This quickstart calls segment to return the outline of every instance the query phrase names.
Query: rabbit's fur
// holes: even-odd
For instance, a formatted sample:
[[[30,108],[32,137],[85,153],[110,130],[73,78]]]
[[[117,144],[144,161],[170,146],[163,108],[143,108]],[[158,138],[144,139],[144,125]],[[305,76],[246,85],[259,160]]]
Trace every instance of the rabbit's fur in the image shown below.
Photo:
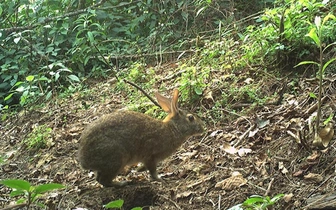
[[[204,123],[194,115],[188,112],[178,109],[178,90],[174,89],[173,100],[156,93],[156,97],[162,109],[168,113],[167,117],[162,121],[153,118],[141,113],[130,111],[119,111],[103,116],[85,129],[80,138],[79,157],[79,162],[84,169],[89,169],[97,171],[97,181],[104,186],[119,185],[112,181],[126,165],[142,162],[145,168],[149,170],[151,177],[155,180],[160,180],[157,174],[156,167],[159,162],[170,155],[189,137],[193,135],[202,133],[204,130]]]

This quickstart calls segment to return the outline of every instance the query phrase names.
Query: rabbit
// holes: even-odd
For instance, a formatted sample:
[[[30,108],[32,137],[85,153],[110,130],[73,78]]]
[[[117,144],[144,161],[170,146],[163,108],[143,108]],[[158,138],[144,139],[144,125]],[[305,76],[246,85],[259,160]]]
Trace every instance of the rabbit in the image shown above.
[[[204,133],[205,125],[197,116],[186,111],[178,109],[178,97],[179,91],[175,88],[172,99],[168,98],[157,93],[155,95],[162,109],[168,114],[163,121],[151,117],[144,114],[132,111],[119,111],[103,116],[85,129],[80,137],[79,154],[79,162],[83,169],[89,169],[97,172],[96,180],[105,187],[116,186],[122,186],[126,184],[112,181],[125,166],[141,162],[144,166],[143,169],[148,169],[153,180],[159,181],[163,181],[158,175],[156,169],[158,162],[169,156],[184,142],[192,135]]]

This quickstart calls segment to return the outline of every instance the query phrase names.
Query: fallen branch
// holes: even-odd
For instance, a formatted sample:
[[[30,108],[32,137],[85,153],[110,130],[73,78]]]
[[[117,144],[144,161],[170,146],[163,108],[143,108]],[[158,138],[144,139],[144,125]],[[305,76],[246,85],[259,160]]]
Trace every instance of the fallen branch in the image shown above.
[[[153,102],[156,106],[161,107],[151,96],[140,87],[134,83],[129,81],[125,79],[124,78],[124,82],[125,82],[131,85],[142,92],[146,97],[152,101],[152,104]]]

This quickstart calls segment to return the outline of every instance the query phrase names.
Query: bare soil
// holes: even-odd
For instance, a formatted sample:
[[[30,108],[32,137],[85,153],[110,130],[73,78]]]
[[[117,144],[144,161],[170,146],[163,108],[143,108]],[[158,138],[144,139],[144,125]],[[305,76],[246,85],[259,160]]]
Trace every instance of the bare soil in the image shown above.
[[[263,83],[264,94],[271,96],[276,92],[282,92],[279,100],[265,102],[264,105],[254,106],[247,101],[234,101],[230,104],[223,104],[224,109],[212,109],[214,103],[220,101],[221,93],[228,90],[219,84],[196,104],[182,103],[189,109],[196,106],[196,111],[207,124],[207,131],[201,136],[191,138],[174,154],[158,165],[158,172],[166,182],[151,181],[148,172],[135,172],[135,166],[128,167],[116,180],[123,181],[130,181],[130,185],[120,188],[104,188],[96,182],[93,173],[80,168],[76,156],[81,133],[86,125],[103,115],[124,107],[129,102],[127,92],[115,89],[116,84],[113,79],[104,81],[91,81],[90,89],[72,94],[64,98],[60,98],[32,110],[25,110],[10,117],[0,125],[0,154],[8,158],[0,166],[0,179],[24,179],[35,185],[54,182],[66,185],[66,189],[45,194],[41,197],[40,202],[45,203],[48,209],[104,209],[103,205],[113,200],[124,199],[124,210],[139,206],[147,209],[227,209],[242,202],[252,195],[274,196],[281,193],[285,194],[284,198],[277,202],[273,209],[328,209],[336,209],[334,202],[336,182],[335,173],[335,134],[325,149],[313,148],[313,135],[309,133],[309,123],[317,109],[316,100],[309,95],[310,91],[317,95],[318,81],[313,79],[294,79],[284,79],[280,82],[274,78],[265,76],[263,80],[255,83]],[[336,110],[336,75],[328,75],[324,83],[322,114],[324,120]],[[38,150],[29,149],[22,141],[39,125],[46,125],[52,129],[52,136],[46,147]],[[15,204],[16,198],[9,197],[10,189],[0,185],[0,208]],[[166,85],[168,92],[163,94],[170,95],[172,88]],[[244,85],[247,81],[243,79],[237,85]]]

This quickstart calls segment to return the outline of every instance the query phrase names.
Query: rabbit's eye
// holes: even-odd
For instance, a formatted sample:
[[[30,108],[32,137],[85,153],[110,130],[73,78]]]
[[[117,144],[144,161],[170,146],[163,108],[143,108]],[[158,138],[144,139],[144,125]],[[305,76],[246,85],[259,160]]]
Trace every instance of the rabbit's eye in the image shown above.
[[[194,121],[194,119],[195,119],[193,115],[189,115],[188,118],[190,122]]]

